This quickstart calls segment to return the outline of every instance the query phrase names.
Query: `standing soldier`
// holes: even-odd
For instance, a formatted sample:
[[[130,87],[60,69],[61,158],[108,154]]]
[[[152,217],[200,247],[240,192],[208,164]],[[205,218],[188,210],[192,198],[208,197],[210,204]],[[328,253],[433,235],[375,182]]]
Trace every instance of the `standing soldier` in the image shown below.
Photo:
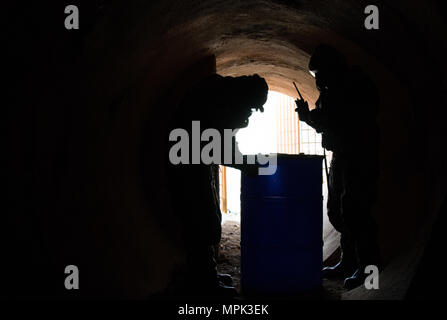
[[[366,276],[364,270],[367,265],[376,265],[380,268],[380,255],[377,240],[377,228],[371,214],[371,209],[377,198],[377,185],[379,174],[379,130],[376,119],[378,113],[379,99],[377,90],[367,75],[358,66],[352,67],[348,66],[343,56],[331,46],[321,44],[315,51],[310,60],[309,69],[316,79],[316,86],[320,93],[314,109],[309,112],[308,103],[302,99],[296,101],[299,118],[322,134],[322,147],[333,152],[329,175],[327,212],[330,222],[341,235],[340,243],[342,252],[340,262],[334,266],[322,269],[325,278],[345,277],[344,286],[349,289],[362,285]]]

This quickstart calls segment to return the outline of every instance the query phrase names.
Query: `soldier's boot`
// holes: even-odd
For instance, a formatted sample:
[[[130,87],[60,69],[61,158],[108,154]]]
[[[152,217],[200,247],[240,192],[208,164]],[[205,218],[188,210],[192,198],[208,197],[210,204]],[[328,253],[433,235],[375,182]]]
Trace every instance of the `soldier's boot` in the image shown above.
[[[212,297],[223,298],[234,298],[238,296],[238,292],[237,291],[234,287],[225,285],[220,282],[219,282],[217,286],[211,291]]]
[[[340,240],[341,252],[341,259],[336,265],[328,267],[323,268],[322,273],[323,278],[330,279],[339,278],[343,279],[352,274],[358,268],[357,257],[355,247],[355,243],[347,236],[343,233]]]
[[[365,284],[365,279],[371,274],[365,272],[366,267],[370,265],[377,266],[379,273],[382,269],[382,265],[381,261],[379,248],[374,236],[372,235],[369,237],[362,237],[357,243],[357,250],[359,261],[359,268],[350,276],[345,279],[344,283],[344,287],[350,290]]]
[[[363,285],[366,278],[364,271],[362,268],[358,268],[353,274],[352,276],[348,277],[344,280],[344,287],[349,290],[353,289],[361,285]]]
[[[192,281],[188,287],[185,292],[188,297],[193,297],[202,299],[225,298],[232,298],[238,296],[237,290],[233,286],[228,286],[219,281],[217,277],[209,278],[204,278],[203,275],[197,275],[194,277],[197,281]]]
[[[217,276],[219,282],[226,286],[232,286],[233,284],[233,280],[231,276],[232,275],[226,274],[222,274],[218,273]]]
[[[232,298],[238,296],[237,290],[230,284],[228,285],[222,281],[222,279],[228,283],[230,279],[232,283],[232,278],[228,275],[223,275],[223,277],[216,273],[212,275],[208,275],[208,277],[205,281],[203,286],[198,288],[201,292],[200,291],[200,296],[207,298]]]
[[[366,267],[369,265],[363,265],[357,269],[353,274],[353,275],[349,277],[344,280],[344,287],[349,290],[356,288],[360,286],[364,286],[366,278],[371,274],[369,273],[365,273]],[[379,274],[382,269],[381,265],[379,264],[371,264],[372,265],[377,266]]]
[[[237,290],[233,287],[223,282],[223,281],[232,282],[231,276],[227,275],[219,275],[217,272],[217,264],[214,255],[214,251],[211,246],[207,248],[205,255],[205,250],[202,250],[200,256],[196,254],[190,268],[192,277],[189,280],[191,284],[190,291],[191,295],[202,298],[231,298],[237,296],[238,294]]]

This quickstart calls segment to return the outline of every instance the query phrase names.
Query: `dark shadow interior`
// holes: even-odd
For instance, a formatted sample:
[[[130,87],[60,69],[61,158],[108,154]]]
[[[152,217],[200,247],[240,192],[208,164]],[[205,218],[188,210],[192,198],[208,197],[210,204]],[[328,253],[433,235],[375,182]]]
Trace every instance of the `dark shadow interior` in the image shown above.
[[[445,4],[439,1],[398,2],[385,0],[376,2],[380,9],[380,30],[366,30],[363,25],[366,1],[278,1],[120,1],[71,1],[80,7],[80,30],[64,29],[64,4],[54,5],[34,3],[23,8],[14,4],[7,5],[7,51],[12,72],[8,87],[13,97],[8,116],[10,151],[5,155],[9,163],[6,235],[2,250],[5,281],[2,295],[20,297],[111,297],[148,298],[165,288],[185,257],[178,235],[183,228],[173,215],[163,166],[169,125],[176,105],[191,85],[211,73],[234,76],[258,74],[266,79],[271,90],[297,97],[292,81],[299,82],[304,98],[312,104],[317,98],[314,80],[307,70],[309,56],[319,43],[329,43],[346,55],[351,64],[361,64],[377,85],[381,97],[380,130],[382,135],[380,193],[373,215],[380,226],[380,247],[387,267],[383,270],[382,290],[375,292],[352,290],[344,298],[404,298],[409,287],[429,285],[423,282],[412,282],[422,252],[447,191],[443,110],[446,104],[446,78]],[[82,272],[82,290],[72,293],[63,288],[64,267],[75,263]],[[39,274],[30,287],[25,276],[30,270]],[[436,236],[444,230],[445,222],[439,218],[435,224]],[[443,242],[438,242],[425,254],[434,254]],[[420,290],[415,288],[412,297],[419,297]],[[431,270],[426,262],[419,267]]]

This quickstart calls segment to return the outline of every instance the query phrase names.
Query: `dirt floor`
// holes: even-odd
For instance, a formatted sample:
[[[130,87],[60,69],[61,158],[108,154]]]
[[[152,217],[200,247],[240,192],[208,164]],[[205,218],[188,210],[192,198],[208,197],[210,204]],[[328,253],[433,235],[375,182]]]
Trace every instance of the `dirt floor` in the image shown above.
[[[218,269],[219,273],[230,274],[233,278],[233,284],[240,293],[240,257],[241,253],[240,242],[240,225],[238,222],[230,221],[225,221],[222,226],[222,238],[220,244],[218,261]]]
[[[222,226],[222,238],[219,249],[218,268],[219,273],[230,274],[233,278],[233,284],[240,293],[240,280],[241,276],[240,269],[240,226],[239,222],[233,221],[225,221]],[[343,282],[340,280],[331,280],[323,279],[323,289],[320,298],[324,299],[335,300],[340,299],[341,294],[347,291],[343,287]]]

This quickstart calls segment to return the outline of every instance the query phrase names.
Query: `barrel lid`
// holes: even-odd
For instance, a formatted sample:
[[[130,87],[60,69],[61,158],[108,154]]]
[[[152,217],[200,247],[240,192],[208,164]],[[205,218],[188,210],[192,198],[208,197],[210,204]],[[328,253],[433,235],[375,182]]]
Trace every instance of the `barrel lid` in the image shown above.
[[[296,158],[303,159],[321,159],[324,157],[321,155],[311,155],[302,153],[298,154],[286,154],[280,153],[276,155],[278,158],[291,159],[298,159]]]
[[[301,153],[299,154],[288,154],[280,153],[274,154],[275,153],[269,155],[276,155],[277,158],[286,159],[322,159],[325,157],[322,155],[313,155]],[[245,153],[244,156],[246,156]],[[254,154],[253,156],[255,156]]]

